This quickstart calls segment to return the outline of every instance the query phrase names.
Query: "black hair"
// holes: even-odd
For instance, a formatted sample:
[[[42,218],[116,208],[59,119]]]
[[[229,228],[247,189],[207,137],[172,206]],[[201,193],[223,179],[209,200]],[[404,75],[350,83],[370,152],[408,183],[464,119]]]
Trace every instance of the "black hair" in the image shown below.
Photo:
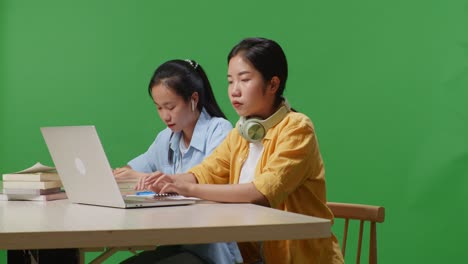
[[[214,117],[221,117],[226,119],[225,115],[220,108],[215,98],[211,85],[203,68],[196,62],[192,60],[170,60],[159,66],[155,71],[149,83],[148,90],[150,97],[152,97],[151,92],[153,87],[159,84],[163,83],[167,88],[171,89],[188,103],[193,93],[197,92],[199,96],[199,101],[196,108],[200,111],[204,107],[209,114]]]
[[[276,105],[280,104],[283,99],[283,95],[288,75],[288,67],[285,53],[279,44],[272,40],[264,38],[246,38],[241,41],[235,46],[232,49],[228,55],[228,63],[234,56],[239,55],[247,59],[261,74],[265,81],[269,81],[276,75],[280,80],[279,88],[276,94],[275,103]]]

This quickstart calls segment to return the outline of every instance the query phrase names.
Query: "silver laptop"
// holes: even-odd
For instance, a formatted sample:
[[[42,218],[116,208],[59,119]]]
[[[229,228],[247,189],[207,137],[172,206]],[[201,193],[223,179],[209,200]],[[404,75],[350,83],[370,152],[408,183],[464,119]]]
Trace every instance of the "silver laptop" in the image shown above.
[[[195,203],[193,200],[175,199],[171,197],[127,197],[122,195],[117,183],[106,155],[96,130],[94,126],[64,126],[60,127],[42,127],[41,131],[60,177],[68,198],[73,203],[125,208],[183,205]]]

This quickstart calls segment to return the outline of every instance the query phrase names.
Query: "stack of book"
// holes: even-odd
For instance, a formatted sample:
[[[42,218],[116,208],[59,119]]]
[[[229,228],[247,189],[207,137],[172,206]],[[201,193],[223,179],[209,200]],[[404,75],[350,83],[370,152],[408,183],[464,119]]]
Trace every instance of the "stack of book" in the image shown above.
[[[45,166],[38,162],[30,168],[21,171],[5,174],[3,174],[3,192],[0,196],[0,200],[16,200],[45,201],[63,199],[67,198],[65,193],[62,189],[62,184],[59,176],[54,167]]]

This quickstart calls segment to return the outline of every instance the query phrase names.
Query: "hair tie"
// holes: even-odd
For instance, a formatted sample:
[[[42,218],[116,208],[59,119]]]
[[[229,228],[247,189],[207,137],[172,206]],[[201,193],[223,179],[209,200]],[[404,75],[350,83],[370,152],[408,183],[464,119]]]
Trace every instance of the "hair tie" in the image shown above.
[[[192,68],[196,70],[198,66],[198,63],[194,61],[189,59],[185,59],[184,61],[188,62],[192,67]]]

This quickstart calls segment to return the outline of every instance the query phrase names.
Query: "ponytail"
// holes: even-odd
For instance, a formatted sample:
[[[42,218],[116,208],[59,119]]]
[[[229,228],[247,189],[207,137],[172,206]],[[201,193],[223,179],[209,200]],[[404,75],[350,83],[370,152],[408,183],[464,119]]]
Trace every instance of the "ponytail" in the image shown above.
[[[206,110],[211,116],[216,117],[221,117],[225,119],[227,118],[219,106],[215,98],[211,85],[205,72],[202,67],[198,64],[198,66],[195,70],[199,75],[203,82],[204,92],[202,93],[203,97],[202,100],[203,102],[198,104],[198,108],[201,112],[202,107],[205,107]]]

